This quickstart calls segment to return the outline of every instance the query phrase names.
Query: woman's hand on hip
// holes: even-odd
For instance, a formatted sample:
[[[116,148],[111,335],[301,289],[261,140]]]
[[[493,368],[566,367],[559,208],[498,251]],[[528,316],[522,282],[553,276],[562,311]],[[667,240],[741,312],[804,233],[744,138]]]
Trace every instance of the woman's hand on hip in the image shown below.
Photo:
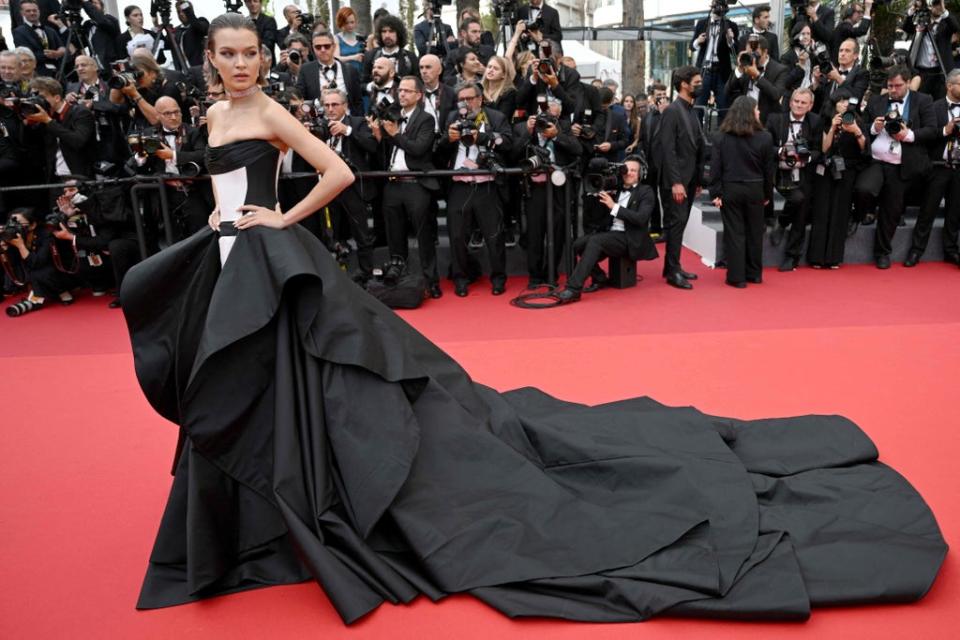
[[[278,229],[282,229],[286,227],[286,222],[280,209],[278,204],[275,209],[270,209],[256,205],[244,205],[238,208],[242,216],[233,224],[239,229],[246,229],[257,225]]]

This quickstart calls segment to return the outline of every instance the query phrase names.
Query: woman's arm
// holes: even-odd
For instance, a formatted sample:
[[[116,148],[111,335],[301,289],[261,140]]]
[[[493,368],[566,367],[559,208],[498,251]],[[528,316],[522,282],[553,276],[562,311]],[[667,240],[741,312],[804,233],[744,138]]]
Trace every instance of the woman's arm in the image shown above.
[[[261,225],[277,228],[285,228],[304,219],[327,204],[354,181],[353,173],[341,159],[325,144],[309,133],[298,120],[279,104],[270,100],[260,116],[274,138],[281,141],[311,164],[323,176],[308,194],[287,212],[281,213],[278,209],[273,211],[254,205],[244,205],[240,211],[253,212],[241,217],[235,225],[240,229]]]

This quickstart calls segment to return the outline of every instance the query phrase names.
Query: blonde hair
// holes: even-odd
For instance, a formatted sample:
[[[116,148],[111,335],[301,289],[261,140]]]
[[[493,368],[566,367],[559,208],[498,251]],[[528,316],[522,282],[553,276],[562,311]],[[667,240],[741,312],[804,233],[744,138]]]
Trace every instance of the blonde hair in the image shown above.
[[[497,62],[503,71],[504,77],[498,81],[491,81],[484,77],[481,83],[483,88],[483,93],[484,99],[488,102],[496,102],[505,93],[514,88],[514,80],[516,73],[511,62],[506,58],[499,56],[492,56],[488,62]]]

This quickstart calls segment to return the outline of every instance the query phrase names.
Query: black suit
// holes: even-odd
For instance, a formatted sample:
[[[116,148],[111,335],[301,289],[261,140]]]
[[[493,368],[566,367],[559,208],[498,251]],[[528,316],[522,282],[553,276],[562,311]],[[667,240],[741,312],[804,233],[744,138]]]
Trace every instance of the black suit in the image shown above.
[[[109,99],[110,92],[109,88],[104,80],[98,80],[96,84],[96,95],[91,108],[95,118],[95,138],[96,142],[95,157],[97,161],[105,161],[116,164],[122,164],[128,152],[123,127],[127,112],[126,106],[112,103]],[[79,82],[70,82],[66,88],[67,94],[76,92],[78,100],[82,100],[86,92]]]
[[[362,64],[361,83],[365,85],[372,80],[372,69],[374,61],[380,57],[388,57],[393,60],[395,67],[395,76],[398,82],[402,77],[409,75],[419,76],[419,66],[417,57],[410,51],[405,49],[400,49],[396,53],[389,55],[383,54],[381,46],[365,52]]]
[[[821,79],[821,84],[817,90],[817,104],[825,104],[831,94],[836,88],[841,87],[848,89],[857,100],[861,101],[869,85],[869,72],[858,64],[855,64],[847,73],[843,82],[838,85],[824,78]]]
[[[833,8],[827,6],[822,2],[817,6],[816,13],[816,20],[811,22],[805,13],[797,17],[797,20],[810,24],[813,39],[830,47],[834,41],[835,23],[835,12]]]
[[[56,154],[59,147],[70,174],[91,178],[94,174],[93,154],[89,153],[90,147],[94,142],[95,124],[93,113],[77,104],[69,106],[61,116],[54,115],[52,120],[45,125],[38,125],[45,128],[45,153],[48,180],[56,176]]]
[[[190,66],[202,65],[204,61],[204,44],[209,28],[209,22],[206,18],[194,17],[185,25],[178,25],[174,32],[174,36],[183,53],[185,58]]]
[[[626,207],[617,207],[616,216],[611,215],[612,210],[607,209],[607,229],[580,237],[573,244],[574,252],[581,257],[573,272],[568,279],[567,288],[580,291],[588,275],[593,275],[596,281],[604,275],[596,265],[605,258],[615,258],[625,256],[633,260],[652,260],[658,257],[657,250],[649,235],[649,224],[652,213],[656,206],[656,195],[653,189],[647,185],[637,184],[632,190]],[[623,222],[624,231],[610,229],[615,218]],[[614,194],[614,202],[618,200],[619,194]]]
[[[771,58],[776,61],[780,62],[780,47],[778,37],[775,32],[768,30],[758,34],[766,40],[768,44],[768,51]],[[749,35],[755,33],[752,28],[740,36],[737,45],[737,51],[745,51]]]
[[[657,196],[655,205],[650,224],[651,232],[661,233],[663,229],[663,205],[660,199],[660,185],[659,146],[656,142],[662,119],[662,113],[653,105],[641,122],[640,148],[648,165],[647,177],[645,183],[651,186]]]
[[[587,158],[600,156],[612,162],[618,162],[622,153],[630,141],[627,135],[628,126],[624,113],[603,108],[603,128],[598,130],[595,140],[580,140],[584,147],[583,157]],[[609,224],[609,213],[607,209],[595,196],[584,194],[583,220],[584,230],[589,233],[604,229]],[[605,142],[610,142],[610,150],[604,153],[595,150],[594,146]]]
[[[958,245],[958,230],[960,230],[960,169],[957,161],[945,161],[944,158],[957,157],[960,147],[955,136],[944,136],[943,131],[949,120],[960,116],[960,104],[951,105],[948,114],[948,98],[942,98],[935,101],[932,106],[935,120],[935,132],[932,142],[928,145],[929,157],[933,165],[932,171],[926,185],[926,192],[912,237],[912,251],[922,255],[927,246],[934,220],[939,210],[941,200],[945,197],[945,219],[943,233],[943,246],[945,257],[960,252]]]
[[[345,225],[349,230],[357,245],[358,263],[360,274],[366,278],[372,274],[375,237],[368,223],[367,203],[373,200],[378,192],[378,185],[376,180],[365,181],[360,177],[330,203],[330,211],[336,237],[344,237],[339,228]],[[327,143],[353,166],[356,171],[366,171],[371,169],[371,156],[376,154],[379,146],[363,116],[354,116],[346,115],[343,122],[350,127],[350,135],[331,138]]]
[[[930,31],[918,32],[913,16],[908,15],[901,27],[906,34],[914,38],[910,51],[909,61],[920,75],[922,80],[920,91],[930,94],[936,100],[944,97],[946,93],[945,76],[954,68],[952,46],[952,38],[960,29],[960,25],[951,14],[930,25],[933,30],[933,48],[935,59],[926,58],[923,54],[926,47],[922,46],[925,40],[929,41]]]
[[[95,54],[99,62],[106,67],[115,60],[127,57],[126,51],[120,52],[117,47],[118,41],[121,31],[118,19],[97,9],[95,5],[88,0],[82,4],[84,10],[90,18],[82,24],[82,30]]]
[[[430,205],[430,192],[439,190],[439,183],[435,177],[389,179],[385,185],[382,208],[386,227],[387,239],[391,254],[406,259],[408,252],[406,225],[407,218],[411,221],[416,233],[421,270],[430,287],[439,283],[433,227],[429,219]],[[383,132],[384,163],[387,170],[394,170],[398,150],[402,150],[407,168],[412,171],[430,171],[434,169],[433,158],[436,125],[433,116],[427,113],[420,107],[416,107],[409,115],[402,132],[392,137]]]
[[[41,24],[48,25],[48,16],[58,14],[61,8],[59,0],[37,0],[40,14],[39,19]],[[20,12],[20,4],[22,0],[10,0],[9,5],[11,28],[15,28],[24,23]]]
[[[419,56],[422,56],[428,53],[437,53],[443,60],[449,47],[456,47],[455,43],[448,43],[448,39],[455,37],[452,28],[443,22],[439,36],[438,46],[432,49],[430,45],[431,38],[433,34],[433,21],[423,20],[415,25],[414,30],[414,37],[415,47]]]
[[[769,115],[781,112],[783,97],[789,94],[787,87],[791,79],[791,72],[785,65],[768,59],[762,74],[753,82],[745,72],[739,78],[731,74],[726,87],[728,103],[732,103],[738,96],[747,95],[752,83],[759,89],[758,100],[761,122],[766,122]]]
[[[347,92],[349,111],[351,115],[358,116],[363,115],[362,98],[362,91],[359,77],[355,69],[349,64],[337,60],[334,64],[339,66],[339,72],[336,76],[338,80],[342,79],[342,83],[338,82],[338,88]],[[303,64],[297,79],[297,87],[304,100],[313,100],[321,97],[321,87],[320,78],[322,65],[317,61],[311,61]]]
[[[62,42],[56,30],[49,25],[41,25],[48,43],[45,47],[38,33],[30,26],[25,23],[13,29],[13,38],[15,46],[23,46],[29,48],[36,58],[36,75],[52,77],[56,74],[62,59],[47,58],[44,54],[44,49],[55,50],[63,46]]]
[[[517,108],[523,110],[527,116],[534,115],[538,112],[538,105],[537,98],[541,95],[551,94],[562,102],[562,116],[566,118],[575,112],[577,103],[576,98],[568,89],[572,84],[565,85],[562,79],[553,89],[549,89],[541,77],[535,84],[530,82],[532,67],[528,71],[525,78],[523,78],[517,88]],[[597,96],[596,102],[597,112],[599,109],[599,99]]]
[[[261,12],[255,19],[251,17],[255,25],[260,36],[261,42],[271,54],[272,59],[276,62],[275,48],[277,41],[277,24],[276,19]]]
[[[176,180],[165,184],[165,189],[169,210],[174,227],[173,234],[175,239],[183,239],[203,228],[214,205],[211,183],[207,181]],[[206,129],[186,125],[182,125],[177,131],[167,132],[161,127],[156,128],[157,134],[161,136],[165,145],[175,151],[176,173],[183,175],[205,174]],[[150,170],[154,175],[167,173],[166,162],[152,155]]]
[[[664,210],[663,226],[667,241],[663,273],[666,278],[681,271],[680,255],[684,231],[697,189],[702,183],[705,149],[703,134],[691,105],[681,98],[677,98],[662,114],[657,141],[660,152],[660,176],[661,200]],[[672,198],[672,185],[682,185],[686,191],[686,198],[679,204]]]
[[[815,178],[814,169],[820,161],[823,131],[820,117],[812,112],[805,115],[799,128],[799,137],[805,141],[810,151],[810,157],[805,166],[792,169],[780,166],[780,171],[792,174],[793,181],[784,180],[782,184],[791,184],[793,188],[785,188],[780,191],[786,199],[783,215],[783,226],[791,225],[786,247],[785,255],[796,260],[802,255],[806,228],[811,207],[812,193]],[[775,149],[780,149],[786,142],[795,142],[792,113],[788,110],[784,113],[771,115],[766,124],[767,130],[772,136]]]
[[[830,46],[833,64],[837,64],[837,58],[840,46],[846,39],[858,39],[864,36],[870,31],[872,24],[871,18],[863,18],[857,26],[847,20],[843,20],[836,28],[833,35],[833,40]]]
[[[559,45],[563,39],[563,34],[558,11],[554,8],[548,5],[544,0],[539,8],[540,10],[538,17],[541,23],[541,27],[540,32],[543,38],[553,41]],[[528,27],[532,21],[530,20],[531,8],[528,4],[518,8],[516,13],[517,19],[525,21]]]
[[[484,177],[482,182],[476,182],[474,177],[455,177],[451,182],[447,200],[447,216],[452,258],[452,278],[458,285],[465,286],[471,278],[467,245],[473,222],[475,219],[484,237],[491,268],[490,278],[494,286],[506,282],[506,268],[503,208],[497,182]],[[477,146],[486,147],[496,133],[502,141],[494,150],[500,157],[510,155],[512,134],[507,118],[500,112],[484,107],[482,113],[485,120],[477,137]],[[449,157],[448,169],[471,169],[469,156],[474,147],[463,147],[465,153],[464,162],[458,166],[457,161],[462,144],[449,139],[449,128],[460,117],[458,112],[449,112],[438,143],[438,152]]]
[[[457,99],[456,94],[451,86],[443,82],[439,82],[437,87],[435,96],[432,97],[428,95],[429,91],[425,87],[424,94],[424,104],[431,100],[431,106],[436,113],[437,131],[439,136],[442,132],[442,125],[447,122],[449,114],[456,109]]]
[[[901,163],[897,164],[880,161],[874,152],[874,162],[859,175],[856,186],[856,194],[859,211],[870,211],[874,199],[880,197],[874,252],[876,256],[890,256],[893,237],[904,210],[904,194],[912,181],[930,172],[931,164],[926,145],[937,137],[936,125],[931,96],[909,90],[906,100],[904,121],[914,135],[914,142],[901,142]],[[864,117],[868,129],[866,133],[871,145],[878,137],[887,142],[889,138],[882,130],[878,135],[873,132],[872,125],[873,119],[887,115],[890,100],[887,95],[873,97],[868,105]]]

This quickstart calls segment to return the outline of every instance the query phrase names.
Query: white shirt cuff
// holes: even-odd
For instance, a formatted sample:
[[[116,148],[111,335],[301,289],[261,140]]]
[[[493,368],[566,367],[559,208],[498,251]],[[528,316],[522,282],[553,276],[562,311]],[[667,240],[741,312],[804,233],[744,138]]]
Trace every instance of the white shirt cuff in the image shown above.
[[[915,136],[913,130],[908,129],[907,133],[903,141],[904,142],[914,142],[915,138]]]
[[[611,207],[610,214],[613,217],[617,217],[618,211],[619,213],[620,205],[616,203],[612,209]]]

